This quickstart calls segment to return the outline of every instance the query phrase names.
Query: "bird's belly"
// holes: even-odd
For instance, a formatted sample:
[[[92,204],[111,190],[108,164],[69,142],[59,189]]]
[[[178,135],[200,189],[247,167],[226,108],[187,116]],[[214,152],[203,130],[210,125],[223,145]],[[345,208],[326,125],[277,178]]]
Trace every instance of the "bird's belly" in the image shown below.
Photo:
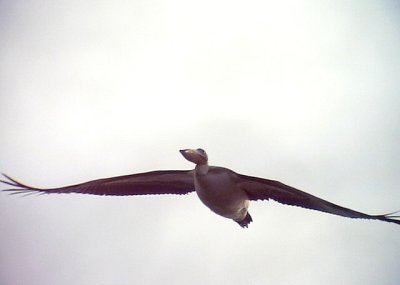
[[[205,184],[200,180],[195,179],[195,186],[196,192],[200,200],[211,210],[217,214],[222,216],[228,218],[239,221],[244,219],[247,213],[247,209],[249,204],[247,195],[240,189],[234,186],[232,187],[226,187],[226,185],[218,185],[218,183],[212,184]]]

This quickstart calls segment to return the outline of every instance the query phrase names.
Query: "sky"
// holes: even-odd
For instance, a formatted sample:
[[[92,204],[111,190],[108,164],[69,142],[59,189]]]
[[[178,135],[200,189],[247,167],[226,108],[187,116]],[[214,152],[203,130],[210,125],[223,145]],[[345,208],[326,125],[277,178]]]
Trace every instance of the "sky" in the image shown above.
[[[379,214],[400,210],[399,172],[400,168],[400,99],[399,95],[400,69],[400,7],[397,1],[170,1],[6,1],[0,1],[0,171],[28,184],[39,187],[63,186],[100,178],[163,169],[189,169],[194,167],[179,154],[178,149],[203,147],[208,153],[210,164],[227,167],[239,173],[277,180],[338,204],[371,214]],[[214,214],[203,205],[194,193],[184,196],[110,197],[74,194],[19,197],[0,192],[0,283],[5,285],[176,284],[311,284],[399,285],[400,229],[397,225],[376,221],[354,220],[270,202],[252,202],[249,208],[254,220],[246,230],[229,220]]]

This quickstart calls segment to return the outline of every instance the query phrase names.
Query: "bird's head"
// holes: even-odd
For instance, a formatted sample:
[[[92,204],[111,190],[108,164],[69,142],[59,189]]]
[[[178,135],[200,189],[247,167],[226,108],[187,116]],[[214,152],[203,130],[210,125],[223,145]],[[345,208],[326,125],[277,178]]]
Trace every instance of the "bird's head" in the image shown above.
[[[184,157],[186,159],[196,164],[197,165],[206,165],[208,161],[208,157],[206,153],[203,149],[199,148],[197,149],[188,149],[180,150],[180,152]]]

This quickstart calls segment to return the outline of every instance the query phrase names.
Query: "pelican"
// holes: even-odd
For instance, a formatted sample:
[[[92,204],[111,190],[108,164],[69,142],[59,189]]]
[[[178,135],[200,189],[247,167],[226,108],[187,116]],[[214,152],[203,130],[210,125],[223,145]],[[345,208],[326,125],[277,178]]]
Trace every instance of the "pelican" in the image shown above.
[[[95,180],[79,184],[55,188],[35,188],[19,182],[3,173],[6,180],[0,180],[3,183],[14,187],[10,189],[4,189],[12,194],[21,194],[40,193],[44,194],[63,193],[76,193],[100,195],[132,195],[185,194],[195,191],[202,202],[213,212],[223,217],[233,220],[243,228],[247,228],[252,219],[248,209],[250,200],[267,200],[271,199],[284,204],[306,208],[346,217],[352,218],[371,219],[400,224],[400,216],[394,215],[399,212],[380,215],[370,215],[340,206],[274,180],[242,175],[223,167],[209,166],[207,153],[202,148],[196,149],[185,149],[180,151],[184,158],[196,165],[194,170],[162,170]]]

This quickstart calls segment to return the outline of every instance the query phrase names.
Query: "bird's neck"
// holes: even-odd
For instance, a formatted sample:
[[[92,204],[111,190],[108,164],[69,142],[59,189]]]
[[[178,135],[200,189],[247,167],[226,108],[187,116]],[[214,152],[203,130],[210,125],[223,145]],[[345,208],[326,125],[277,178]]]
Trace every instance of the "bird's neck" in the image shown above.
[[[195,173],[198,175],[204,175],[208,173],[209,169],[209,165],[207,163],[205,164],[200,164],[196,165],[195,169]]]

